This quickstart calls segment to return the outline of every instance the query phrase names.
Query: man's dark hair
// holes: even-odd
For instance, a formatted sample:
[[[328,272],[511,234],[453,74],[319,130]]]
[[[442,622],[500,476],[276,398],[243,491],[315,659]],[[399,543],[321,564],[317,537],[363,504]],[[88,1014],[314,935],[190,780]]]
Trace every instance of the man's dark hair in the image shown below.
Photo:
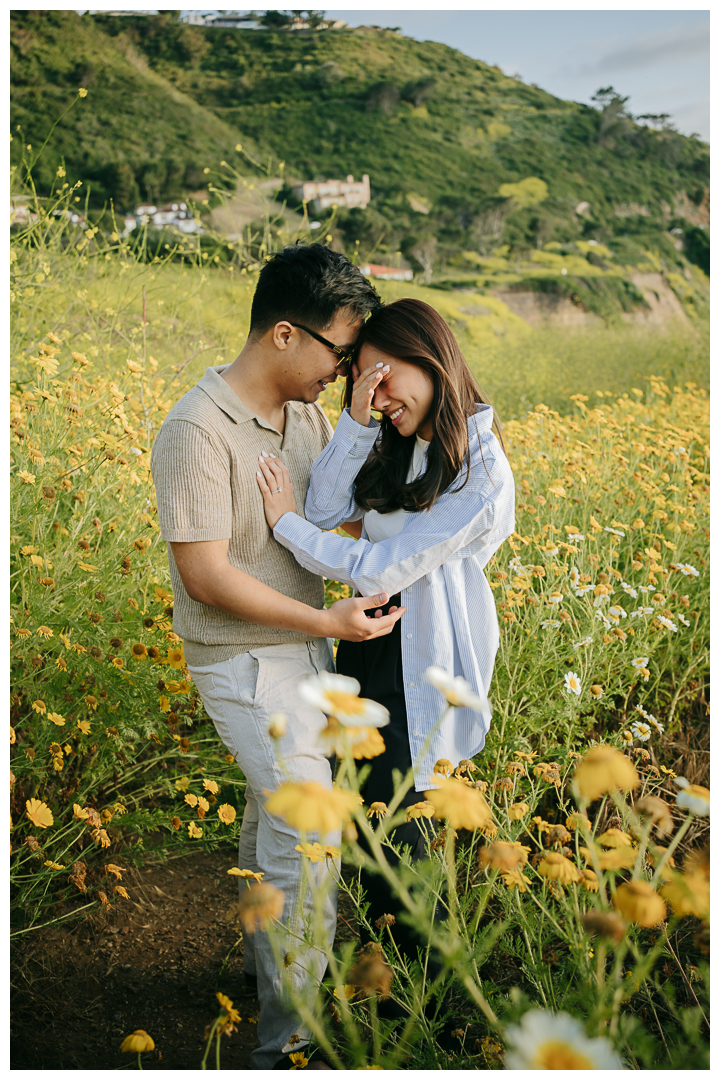
[[[251,307],[250,334],[262,335],[281,320],[304,324],[317,331],[327,328],[341,309],[362,319],[381,308],[382,303],[375,289],[345,255],[333,251],[319,243],[288,246],[271,257],[260,272]]]

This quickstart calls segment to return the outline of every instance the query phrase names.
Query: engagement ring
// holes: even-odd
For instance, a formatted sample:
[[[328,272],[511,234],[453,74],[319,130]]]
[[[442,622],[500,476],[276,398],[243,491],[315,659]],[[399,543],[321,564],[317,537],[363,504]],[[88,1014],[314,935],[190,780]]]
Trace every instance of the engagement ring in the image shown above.
[[[282,492],[282,487],[280,487],[274,491],[270,490],[272,491],[269,493],[273,494]]]

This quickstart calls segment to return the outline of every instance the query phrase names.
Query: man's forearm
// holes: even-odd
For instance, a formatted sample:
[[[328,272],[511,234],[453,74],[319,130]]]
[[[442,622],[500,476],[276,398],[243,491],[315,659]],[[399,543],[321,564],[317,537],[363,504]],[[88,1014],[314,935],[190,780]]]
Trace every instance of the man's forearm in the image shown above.
[[[297,631],[315,636],[326,636],[327,613],[286,596],[227,562],[213,573],[198,581],[183,582],[191,597],[245,621],[281,629]]]
[[[368,617],[368,612],[374,608],[381,608],[387,600],[387,594],[372,597],[339,600],[328,610],[314,608],[284,595],[231,564],[228,560],[229,540],[190,542],[168,542],[187,595],[195,601],[218,609],[246,622],[302,633],[312,637],[340,638],[344,640],[363,641],[388,634],[405,609],[400,607],[391,615],[382,617],[380,610]]]

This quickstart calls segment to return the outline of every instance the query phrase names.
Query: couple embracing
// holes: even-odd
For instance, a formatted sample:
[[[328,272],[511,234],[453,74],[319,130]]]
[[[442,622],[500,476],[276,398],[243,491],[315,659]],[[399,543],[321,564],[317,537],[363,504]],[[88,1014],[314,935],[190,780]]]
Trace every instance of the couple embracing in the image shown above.
[[[465,678],[481,698],[487,692],[498,642],[497,616],[483,567],[514,528],[514,485],[495,415],[479,389],[447,324],[431,306],[411,298],[383,306],[372,286],[345,257],[318,244],[285,248],[263,265],[253,299],[248,340],[234,364],[212,369],[171,409],[151,453],[160,525],[167,548],[174,594],[174,629],[184,640],[186,662],[220,737],[235,758],[247,782],[238,862],[285,892],[284,924],[294,922],[312,901],[302,894],[298,833],[264,808],[263,792],[275,790],[284,779],[268,729],[270,712],[284,711],[289,719],[279,748],[292,779],[332,786],[331,766],[317,742],[326,718],[301,700],[297,685],[308,676],[335,670],[332,643],[338,638],[337,672],[357,678],[361,694],[386,706],[391,721],[382,731],[387,750],[373,760],[363,792],[365,804],[393,798],[392,769],[413,770],[415,783],[405,802],[416,802],[432,784],[433,763],[443,757],[456,764],[482,750],[491,715],[452,709],[421,754],[445,702],[422,674],[432,664]],[[309,1034],[282,996],[282,981],[266,935],[260,930],[245,943],[245,981],[257,985],[260,1009],[255,1069],[290,1068],[289,1054],[309,1044]],[[316,399],[339,376],[346,379],[343,411],[334,432]],[[380,879],[365,878],[370,921],[393,910]],[[424,841],[414,820],[395,830],[394,842],[409,845],[415,858],[425,856]],[[323,576],[350,585],[358,594],[325,610]],[[316,954],[292,974],[298,985],[322,978],[326,959]],[[330,891],[325,918],[333,940],[336,893]],[[408,928],[401,944],[414,959],[418,943]],[[332,871],[322,862],[310,866],[318,883]],[[330,532],[340,526],[357,540]],[[309,1068],[328,1067],[314,1059]]]

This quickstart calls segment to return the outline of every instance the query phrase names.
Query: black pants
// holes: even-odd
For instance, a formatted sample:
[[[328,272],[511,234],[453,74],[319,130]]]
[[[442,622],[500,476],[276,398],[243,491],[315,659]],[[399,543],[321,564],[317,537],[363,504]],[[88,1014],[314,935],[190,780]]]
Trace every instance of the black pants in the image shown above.
[[[360,643],[341,641],[337,652],[336,665],[338,673],[356,678],[360,684],[360,694],[386,706],[390,715],[390,723],[380,730],[387,748],[384,753],[368,761],[358,760],[358,768],[370,764],[370,772],[362,790],[365,808],[377,801],[389,804],[394,794],[392,770],[397,769],[404,776],[412,766],[407,713],[403,685],[401,646],[401,620],[397,620],[390,635]],[[397,914],[401,908],[387,882],[379,874],[363,873],[363,883],[369,905],[367,917],[371,926],[383,914]],[[398,825],[392,832],[394,846],[408,845],[414,860],[427,858],[426,841],[416,819]],[[423,948],[426,944],[412,928],[398,921],[392,929],[393,938],[401,949],[412,959],[416,959],[418,947]],[[403,798],[401,806],[409,806],[421,800],[422,796],[413,785]],[[383,611],[385,615],[390,606],[401,604],[398,596],[392,598]],[[398,861],[394,853],[386,849],[386,855],[391,865]],[[443,904],[435,918],[442,918],[446,911]],[[366,842],[361,834],[358,843],[368,851]],[[361,928],[362,941],[370,940],[367,932]],[[426,826],[432,823],[423,819]]]

